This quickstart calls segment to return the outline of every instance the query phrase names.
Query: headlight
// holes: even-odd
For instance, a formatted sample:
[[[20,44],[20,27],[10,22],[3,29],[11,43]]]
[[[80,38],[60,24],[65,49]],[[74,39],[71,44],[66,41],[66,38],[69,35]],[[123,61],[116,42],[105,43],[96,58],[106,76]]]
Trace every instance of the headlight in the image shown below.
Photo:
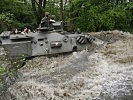
[[[62,42],[60,41],[52,41],[50,45],[51,45],[51,48],[57,48],[62,47]]]

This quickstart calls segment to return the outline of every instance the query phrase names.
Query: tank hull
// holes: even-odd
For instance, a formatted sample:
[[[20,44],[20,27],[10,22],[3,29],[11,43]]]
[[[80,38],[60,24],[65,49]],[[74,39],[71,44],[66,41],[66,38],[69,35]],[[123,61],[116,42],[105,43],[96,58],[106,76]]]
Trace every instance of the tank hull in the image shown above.
[[[87,37],[86,39],[86,35],[80,34],[61,33],[54,31],[53,31],[45,33],[41,32],[32,33],[24,35],[20,34],[12,35],[5,35],[4,39],[1,35],[1,41],[2,45],[4,48],[8,57],[12,58],[15,57],[28,57],[44,55],[54,54],[70,52],[78,50],[82,50],[88,48],[91,44],[92,40],[93,41],[92,37],[88,39]],[[80,37],[85,37],[82,39],[80,39]],[[79,37],[79,41],[78,39]],[[83,42],[84,41],[86,42]]]

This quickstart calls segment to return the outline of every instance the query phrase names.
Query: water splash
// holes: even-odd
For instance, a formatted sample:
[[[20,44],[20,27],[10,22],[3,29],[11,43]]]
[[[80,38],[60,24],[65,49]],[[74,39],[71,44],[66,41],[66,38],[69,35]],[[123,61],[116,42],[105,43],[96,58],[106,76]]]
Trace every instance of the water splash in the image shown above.
[[[54,57],[50,58],[46,57],[37,57],[32,60],[28,61],[26,65],[19,71],[24,74],[23,75],[23,76],[20,81],[19,81],[11,87],[10,87],[9,91],[14,95],[15,95],[18,100],[43,100],[47,99],[64,100],[80,100],[78,99],[85,100],[99,99],[102,100],[123,100],[118,98],[126,95],[130,95],[132,94],[133,86],[133,68],[132,61],[133,61],[132,57],[133,51],[132,52],[133,47],[132,43],[133,41],[132,36],[124,35],[127,34],[122,32],[116,31],[109,31],[107,32],[103,32],[105,37],[106,34],[109,40],[110,39],[109,41],[113,41],[108,43],[103,47],[96,50],[92,52],[88,52],[84,51],[80,52],[75,52],[71,55]]]

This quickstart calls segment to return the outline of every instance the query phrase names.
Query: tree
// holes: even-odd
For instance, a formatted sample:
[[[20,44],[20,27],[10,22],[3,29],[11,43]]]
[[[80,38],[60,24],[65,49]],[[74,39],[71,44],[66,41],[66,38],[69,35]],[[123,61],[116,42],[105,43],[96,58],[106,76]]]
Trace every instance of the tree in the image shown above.
[[[114,0],[71,0],[67,8],[68,8],[67,12],[69,13],[69,17],[68,19],[72,24],[74,29],[80,28],[83,31],[91,31],[112,30],[117,29],[126,31],[131,29],[132,23],[132,9],[131,11],[132,5],[131,7],[132,3],[131,2],[127,3],[126,0],[116,0],[113,2]],[[124,9],[128,6],[130,6],[130,9]]]
[[[34,28],[35,24],[35,20],[33,16],[33,13],[31,4],[28,2],[26,3],[22,0],[2,0],[2,1],[0,0],[0,33],[4,30],[11,30],[15,28],[23,28],[25,27]]]
[[[41,0],[37,1],[35,0],[31,0],[32,6],[33,11],[36,19],[37,24],[39,24],[41,20],[44,16],[44,10],[46,6],[46,0]]]

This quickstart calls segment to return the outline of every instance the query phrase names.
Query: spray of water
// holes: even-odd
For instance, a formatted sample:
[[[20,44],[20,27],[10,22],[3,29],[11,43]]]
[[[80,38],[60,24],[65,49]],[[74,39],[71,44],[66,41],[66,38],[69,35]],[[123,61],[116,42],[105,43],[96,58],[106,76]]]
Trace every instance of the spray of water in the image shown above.
[[[118,98],[124,95],[131,95],[131,91],[133,90],[133,64],[132,66],[133,58],[133,43],[132,45],[133,40],[132,35],[119,31],[110,31],[106,32],[101,32],[94,34],[96,36],[104,40],[107,42],[107,39],[110,39],[105,45],[102,45],[102,47],[92,52],[80,51],[82,52],[75,52],[71,55],[64,55],[66,56],[61,55],[57,57],[47,58],[49,57],[37,57],[32,60],[28,61],[26,64],[20,71],[23,75],[21,79],[12,86],[10,87],[8,91],[14,95],[15,95],[18,100],[49,100],[47,99],[54,100],[90,100],[98,98],[101,100],[109,100],[108,98],[112,99],[113,100],[118,100],[114,98]],[[106,34],[106,37],[102,37],[102,35],[105,36]],[[97,42],[98,44],[102,42]]]

